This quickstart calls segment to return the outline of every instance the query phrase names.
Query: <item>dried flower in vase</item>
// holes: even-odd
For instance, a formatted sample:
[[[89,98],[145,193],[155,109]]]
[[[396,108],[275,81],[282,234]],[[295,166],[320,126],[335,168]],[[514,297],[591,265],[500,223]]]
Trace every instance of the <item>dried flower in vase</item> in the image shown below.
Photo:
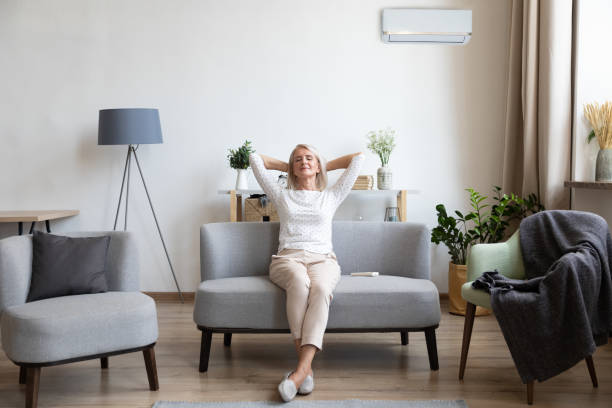
[[[590,123],[593,129],[587,138],[587,142],[589,142],[596,137],[601,149],[608,149],[612,148],[612,102],[607,101],[600,106],[598,102],[584,105],[584,115]]]

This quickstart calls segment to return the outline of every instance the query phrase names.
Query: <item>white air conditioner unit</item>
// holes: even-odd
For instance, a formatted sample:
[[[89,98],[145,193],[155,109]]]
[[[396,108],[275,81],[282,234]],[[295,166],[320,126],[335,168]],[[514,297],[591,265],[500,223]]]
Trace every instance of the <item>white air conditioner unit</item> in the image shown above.
[[[472,10],[409,9],[384,9],[382,15],[382,40],[387,43],[429,43],[452,44],[466,44],[470,39],[472,32]]]

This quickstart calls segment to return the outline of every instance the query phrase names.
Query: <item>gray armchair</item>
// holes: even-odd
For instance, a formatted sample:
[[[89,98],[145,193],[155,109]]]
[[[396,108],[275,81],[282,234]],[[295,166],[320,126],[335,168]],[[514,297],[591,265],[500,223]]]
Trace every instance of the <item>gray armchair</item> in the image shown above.
[[[154,348],[158,335],[156,308],[153,300],[139,291],[137,250],[133,237],[128,232],[81,232],[66,235],[75,237],[110,235],[106,275],[109,291],[104,293],[57,297],[26,303],[32,272],[32,236],[16,236],[0,240],[0,322],[2,347],[10,360],[20,367],[19,382],[26,385],[26,407],[36,407],[41,368],[56,365],[91,359],[101,359],[101,369],[108,368],[108,356],[132,352],[143,351],[150,389],[158,390],[158,384]]]

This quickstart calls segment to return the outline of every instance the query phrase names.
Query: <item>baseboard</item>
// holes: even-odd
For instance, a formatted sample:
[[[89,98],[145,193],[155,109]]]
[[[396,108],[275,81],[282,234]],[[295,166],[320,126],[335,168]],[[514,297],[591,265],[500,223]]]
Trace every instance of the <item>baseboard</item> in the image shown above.
[[[157,301],[167,302],[176,301],[180,301],[179,292],[143,292],[144,293],[152,298]],[[184,300],[190,302],[194,301],[195,297],[195,292],[182,292]],[[448,293],[440,293],[439,296],[441,300],[447,300],[449,297]]]
[[[151,297],[156,301],[169,302],[180,302],[180,297],[178,292],[142,292]],[[195,292],[182,292],[183,299],[188,302],[193,302],[195,298]]]

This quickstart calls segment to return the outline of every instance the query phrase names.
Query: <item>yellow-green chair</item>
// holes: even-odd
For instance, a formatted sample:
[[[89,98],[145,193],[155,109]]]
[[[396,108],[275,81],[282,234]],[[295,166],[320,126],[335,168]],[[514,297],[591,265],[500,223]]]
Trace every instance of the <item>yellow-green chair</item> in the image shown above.
[[[490,244],[479,244],[472,247],[467,262],[467,282],[462,287],[462,296],[467,302],[459,374],[459,379],[463,380],[474,320],[476,305],[491,310],[490,295],[486,292],[472,287],[472,282],[481,276],[484,272],[496,270],[501,274],[512,279],[525,279],[525,274],[518,230],[505,242]],[[598,386],[596,375],[593,363],[592,356],[585,358],[594,388]],[[527,401],[530,406],[533,402],[533,380],[527,384]]]

